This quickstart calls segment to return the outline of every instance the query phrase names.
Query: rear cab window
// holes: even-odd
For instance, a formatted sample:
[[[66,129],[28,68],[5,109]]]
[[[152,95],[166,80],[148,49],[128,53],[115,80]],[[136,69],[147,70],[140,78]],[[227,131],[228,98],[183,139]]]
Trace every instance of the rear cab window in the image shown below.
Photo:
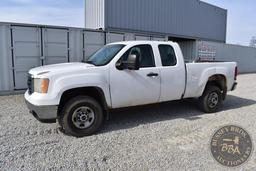
[[[161,59],[162,65],[162,66],[166,67],[167,66],[175,66],[177,63],[177,61],[176,57],[175,52],[172,46],[168,45],[159,45],[158,47]]]

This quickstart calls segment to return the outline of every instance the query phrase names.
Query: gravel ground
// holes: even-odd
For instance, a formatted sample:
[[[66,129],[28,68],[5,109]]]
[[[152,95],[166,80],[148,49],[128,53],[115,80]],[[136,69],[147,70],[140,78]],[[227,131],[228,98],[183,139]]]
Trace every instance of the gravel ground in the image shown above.
[[[213,114],[204,114],[197,110],[193,101],[189,100],[178,102],[174,102],[158,105],[154,105],[112,113],[110,121],[103,126],[102,130],[96,135],[83,138],[76,138],[64,135],[59,129],[58,124],[42,124],[35,120],[28,112],[22,95],[14,96],[4,96],[0,97],[0,170],[112,170],[203,170],[223,170],[227,169],[218,164],[212,157],[210,153],[209,142],[215,130],[224,125],[231,124],[240,125],[248,131],[254,141],[254,148],[256,143],[256,74],[239,75],[239,86],[236,91],[229,93],[227,99],[223,105],[223,111]],[[249,161],[234,170],[256,170],[256,153],[254,151]]]

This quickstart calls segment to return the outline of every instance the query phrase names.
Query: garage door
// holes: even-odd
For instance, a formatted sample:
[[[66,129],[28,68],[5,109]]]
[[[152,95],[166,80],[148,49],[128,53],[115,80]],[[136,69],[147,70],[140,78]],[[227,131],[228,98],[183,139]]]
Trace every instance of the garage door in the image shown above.
[[[105,41],[105,37],[104,33],[100,32],[85,31],[84,34],[84,56],[85,60],[89,58],[88,57],[92,55],[93,53],[99,49],[104,46]]]
[[[40,59],[41,55],[41,50],[40,45],[41,47],[40,38],[41,40],[40,33],[40,29],[35,27],[12,27],[11,29],[12,41],[11,39],[12,49],[13,67],[14,79],[14,87],[16,90],[19,89],[23,89],[27,87],[27,73],[29,69],[36,67],[41,65],[42,63]]]
[[[54,64],[61,63],[69,62],[69,43],[68,45],[69,35],[68,30],[64,29],[53,29],[45,28],[47,29],[43,29],[43,40],[44,44],[43,51],[44,65]]]

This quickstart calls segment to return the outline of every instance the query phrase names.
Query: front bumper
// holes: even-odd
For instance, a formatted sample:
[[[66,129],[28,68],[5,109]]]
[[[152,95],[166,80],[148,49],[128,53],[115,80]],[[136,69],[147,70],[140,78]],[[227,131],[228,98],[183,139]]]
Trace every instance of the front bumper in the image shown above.
[[[232,91],[234,91],[237,87],[238,83],[236,82],[235,82],[232,87],[231,90]]]
[[[37,106],[32,104],[26,100],[25,101],[27,106],[30,111],[30,112],[35,118],[41,122],[46,123],[55,123],[57,118],[57,116],[58,106],[52,105],[54,106]]]

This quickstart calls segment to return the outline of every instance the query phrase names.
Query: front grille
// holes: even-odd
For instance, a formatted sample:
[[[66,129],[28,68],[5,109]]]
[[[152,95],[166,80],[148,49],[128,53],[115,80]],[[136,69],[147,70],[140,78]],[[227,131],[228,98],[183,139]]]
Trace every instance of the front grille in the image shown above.
[[[31,94],[32,94],[34,90],[33,85],[33,79],[31,74],[28,74],[28,78],[27,82],[28,88],[28,93]]]

